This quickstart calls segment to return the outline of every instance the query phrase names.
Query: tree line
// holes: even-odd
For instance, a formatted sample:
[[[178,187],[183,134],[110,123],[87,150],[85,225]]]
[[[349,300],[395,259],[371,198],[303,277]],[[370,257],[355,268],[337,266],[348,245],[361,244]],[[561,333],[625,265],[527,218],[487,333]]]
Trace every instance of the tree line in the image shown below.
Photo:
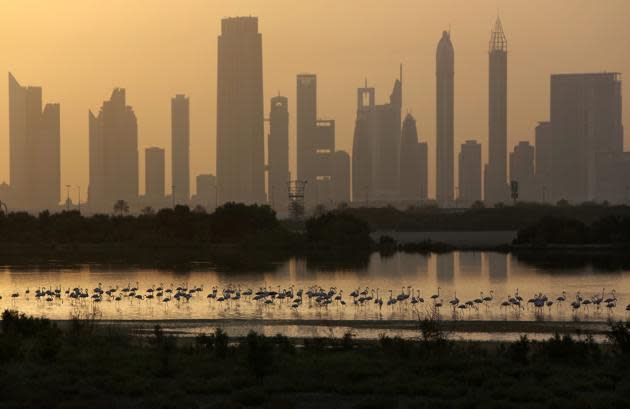
[[[553,245],[630,245],[630,217],[610,215],[598,219],[591,223],[586,223],[577,219],[548,216],[518,231],[514,244],[521,245],[534,245],[538,246]]]
[[[297,250],[315,248],[331,250],[351,246],[355,248],[369,248],[371,242],[367,223],[351,215],[342,213],[336,214],[328,213],[311,218],[297,230],[292,224],[280,222],[272,208],[265,205],[248,205],[237,203],[227,203],[210,213],[198,208],[193,209],[180,205],[155,211],[144,211],[138,215],[128,215],[122,206],[113,215],[101,214],[86,216],[77,211],[67,211],[56,213],[45,211],[35,215],[24,212],[0,213],[0,243],[9,244],[49,245],[54,244],[117,244],[185,246],[196,245],[230,244],[245,245],[264,248],[272,247]]]

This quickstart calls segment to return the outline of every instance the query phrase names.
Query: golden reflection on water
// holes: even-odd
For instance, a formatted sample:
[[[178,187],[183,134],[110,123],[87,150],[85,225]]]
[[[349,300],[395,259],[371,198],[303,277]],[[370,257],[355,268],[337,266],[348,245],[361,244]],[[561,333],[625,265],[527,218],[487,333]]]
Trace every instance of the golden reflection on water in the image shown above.
[[[253,319],[354,320],[413,320],[425,315],[432,305],[430,295],[438,293],[444,305],[440,311],[445,319],[494,320],[516,319],[521,320],[604,320],[610,317],[618,319],[626,317],[625,305],[630,302],[630,274],[627,270],[611,271],[598,271],[589,266],[571,269],[552,270],[525,264],[509,254],[486,252],[454,252],[428,255],[399,253],[386,257],[376,253],[371,255],[365,268],[330,268],[310,265],[305,259],[292,259],[264,272],[226,272],[203,263],[182,270],[100,265],[58,266],[4,266],[0,275],[0,309],[11,308],[30,314],[57,319],[67,319],[74,315],[85,315],[95,312],[99,317],[111,319]],[[244,297],[240,300],[221,303],[205,298],[214,285],[220,290],[226,287],[276,290],[320,287],[327,290],[332,287],[343,294],[346,306],[335,303],[323,308],[305,297],[303,305],[294,310],[287,299],[268,305]],[[153,287],[204,287],[189,301],[162,303],[159,299],[147,300],[124,298],[120,303],[107,298],[97,304],[88,299],[78,302],[67,299],[64,292],[75,287],[91,290],[98,286],[107,288],[138,286],[140,294]],[[518,293],[525,300],[541,292],[554,301],[564,290],[567,295],[567,302],[534,312],[533,308],[520,309],[499,307],[501,302]],[[408,301],[380,308],[372,302],[356,306],[349,294],[356,289],[367,289],[370,294],[388,299],[404,292],[426,300],[414,307]],[[603,293],[607,296],[614,290],[619,303],[615,309],[584,307],[575,314],[568,305],[579,291],[585,297]],[[447,302],[456,296],[462,302],[489,295],[492,289],[495,298],[488,306],[453,312]],[[51,302],[35,299],[34,291],[39,288],[61,288],[62,297]],[[20,294],[15,299],[10,296],[14,293]]]

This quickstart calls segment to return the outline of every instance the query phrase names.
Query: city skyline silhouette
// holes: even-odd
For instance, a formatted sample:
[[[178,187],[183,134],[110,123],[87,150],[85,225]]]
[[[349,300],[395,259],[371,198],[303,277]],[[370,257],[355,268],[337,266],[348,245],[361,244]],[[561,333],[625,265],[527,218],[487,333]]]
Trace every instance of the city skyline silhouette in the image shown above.
[[[268,117],[270,98],[278,92],[289,97],[290,173],[296,175],[296,143],[295,76],[301,72],[311,72],[318,76],[318,116],[336,120],[336,148],[351,153],[355,111],[354,103],[348,103],[366,76],[371,86],[381,91],[377,100],[382,102],[395,76],[395,68],[401,61],[405,67],[402,112],[414,115],[421,141],[428,143],[429,197],[435,197],[436,142],[435,115],[435,67],[433,62],[437,36],[444,29],[450,29],[455,51],[455,116],[454,159],[464,141],[472,139],[482,144],[482,164],[488,162],[487,95],[487,40],[496,16],[496,8],[489,5],[500,3],[501,20],[510,41],[510,58],[508,64],[508,139],[506,157],[521,140],[533,143],[537,122],[549,120],[549,83],[551,74],[582,72],[624,71],[629,62],[609,47],[623,46],[628,41],[613,15],[622,14],[625,4],[612,2],[591,16],[593,27],[600,27],[601,37],[580,43],[583,34],[569,29],[581,19],[573,14],[566,17],[569,28],[562,33],[550,30],[550,21],[536,15],[538,26],[535,31],[524,29],[517,9],[504,2],[482,2],[467,20],[462,17],[466,7],[438,8],[426,1],[425,6],[438,18],[420,31],[410,28],[408,33],[388,34],[387,39],[398,38],[399,43],[376,40],[367,44],[354,37],[363,32],[375,37],[380,27],[357,27],[349,23],[350,31],[337,33],[342,44],[355,44],[356,50],[343,57],[350,65],[334,70],[326,63],[317,38],[310,37],[307,47],[297,47],[287,60],[278,61],[276,54],[286,53],[287,41],[280,41],[277,32],[286,21],[269,16],[268,11],[252,5],[236,7],[229,15],[236,15],[245,7],[258,17],[259,31],[263,37],[264,116]],[[11,71],[23,83],[43,86],[44,100],[61,103],[61,185],[81,186],[87,192],[88,131],[84,113],[89,109],[97,112],[99,100],[117,86],[127,89],[127,104],[133,107],[138,120],[138,152],[155,145],[166,149],[166,192],[171,191],[170,162],[171,151],[169,115],[155,114],[168,111],[169,99],[180,93],[191,97],[191,158],[190,185],[194,187],[194,177],[205,172],[215,174],[216,110],[209,101],[216,98],[216,42],[221,16],[206,13],[204,31],[213,31],[185,45],[186,54],[196,50],[204,55],[203,62],[188,60],[175,61],[163,71],[194,70],[203,81],[193,86],[180,84],[181,80],[163,81],[161,69],[150,69],[154,51],[149,46],[128,63],[121,56],[121,70],[101,75],[99,86],[73,86],[68,80],[60,90],[60,70],[54,63],[51,70],[24,69],[20,64],[11,65]],[[154,11],[141,19],[144,29],[139,37],[159,32],[165,6],[158,2]],[[133,39],[126,48],[118,37],[113,36],[104,48],[127,54],[140,43]],[[550,41],[537,51],[558,54],[556,63],[531,53],[545,35]],[[79,83],[90,80],[95,69],[82,70],[80,63],[72,70]],[[194,37],[194,30],[180,26],[167,30],[179,38]],[[377,6],[363,12],[370,21],[389,21],[391,14],[376,16]],[[607,43],[606,56],[596,52],[611,34],[620,39],[617,45]],[[144,157],[139,155],[139,191],[144,192]],[[155,80],[139,81],[137,69],[155,73]],[[30,40],[18,36],[14,46],[29,47]],[[560,40],[566,41],[569,34],[573,44],[565,54]],[[0,168],[0,180],[9,181],[7,165]],[[70,13],[68,4],[62,4],[57,11],[63,17]],[[128,34],[134,31],[121,20],[115,22]],[[122,7],[115,1],[107,10],[112,13]],[[405,47],[411,36],[417,40],[418,46]],[[0,140],[9,146],[5,129],[0,132]],[[25,13],[26,9],[12,5],[12,13]],[[304,35],[308,27],[298,27],[292,31]],[[526,6],[524,14],[533,13],[534,5]],[[453,174],[458,175],[457,160],[453,160]],[[145,93],[148,82],[152,84],[153,94]],[[190,9],[208,10],[191,2]],[[169,92],[168,98],[155,98],[155,94],[163,94]],[[136,68],[126,71],[122,67],[131,63]],[[62,43],[57,48],[62,52],[68,46]],[[527,33],[532,37],[529,42],[523,41]],[[469,81],[473,73],[480,81]],[[4,97],[0,110],[7,109]],[[74,30],[86,30],[80,23]],[[365,64],[369,58],[379,64]],[[321,11],[315,6],[309,6],[312,11]],[[68,39],[68,44],[76,44],[76,40]],[[333,17],[333,24],[338,24],[338,17]],[[576,61],[578,53],[586,56]],[[79,106],[87,98],[90,103]],[[607,27],[602,26],[605,15]],[[108,87],[104,94],[98,90]],[[74,116],[82,110],[82,117]],[[525,87],[533,82],[539,85]],[[200,16],[195,22],[201,24]]]

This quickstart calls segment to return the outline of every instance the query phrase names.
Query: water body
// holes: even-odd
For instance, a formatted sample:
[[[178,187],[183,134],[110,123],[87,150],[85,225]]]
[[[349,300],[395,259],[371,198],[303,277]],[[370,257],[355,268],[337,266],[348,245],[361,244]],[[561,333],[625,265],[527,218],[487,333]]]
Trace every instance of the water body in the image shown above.
[[[582,255],[565,255],[561,257],[525,256],[493,252],[452,252],[440,254],[419,254],[397,253],[387,256],[375,253],[359,265],[345,265],[295,258],[273,264],[263,271],[235,271],[209,262],[189,263],[184,266],[160,268],[131,265],[79,264],[49,263],[37,265],[4,265],[0,267],[0,309],[12,308],[28,314],[61,320],[93,314],[104,320],[212,320],[211,326],[220,326],[220,321],[242,320],[249,327],[265,328],[265,322],[275,321],[266,332],[282,329],[282,320],[287,321],[286,332],[294,335],[336,333],[341,330],[324,322],[344,321],[344,327],[354,321],[362,323],[358,331],[376,335],[379,331],[367,331],[363,323],[373,321],[416,321],[431,312],[433,303],[431,295],[440,293],[436,300],[443,302],[439,313],[445,320],[494,321],[604,322],[609,319],[624,319],[628,317],[626,306],[630,301],[630,267],[623,256],[620,261],[608,256],[586,258]],[[341,295],[346,305],[335,302],[324,307],[305,296],[302,305],[293,309],[290,299],[274,300],[268,304],[244,296],[238,301],[231,300],[220,302],[206,297],[217,286],[219,297],[224,288],[257,291],[262,288],[275,291],[321,288],[327,291],[332,288]],[[147,296],[147,289],[160,287],[204,288],[185,301],[162,302],[160,298],[144,299],[123,296],[121,302],[107,296],[97,303],[90,298],[75,300],[69,299],[65,292],[76,287],[87,290],[91,297],[94,287],[117,289],[115,295],[124,287],[138,287],[137,295]],[[519,294],[526,301],[540,292],[555,304],[541,309],[502,307],[502,302]],[[617,299],[615,308],[583,304],[576,312],[569,305],[579,293],[585,300],[594,296],[613,297]],[[465,309],[452,309],[448,302],[456,297],[463,303],[492,294],[494,300]],[[369,297],[383,297],[384,305],[380,308],[373,300],[356,305],[350,292],[366,290]],[[35,298],[35,289],[61,289],[61,296],[50,301]],[[405,301],[387,305],[390,296],[395,298],[400,294],[412,294]],[[567,301],[560,303],[555,300],[564,293]],[[412,329],[395,327],[392,331],[404,332]],[[412,306],[412,297],[425,299]],[[299,330],[300,321],[304,321],[304,328]]]

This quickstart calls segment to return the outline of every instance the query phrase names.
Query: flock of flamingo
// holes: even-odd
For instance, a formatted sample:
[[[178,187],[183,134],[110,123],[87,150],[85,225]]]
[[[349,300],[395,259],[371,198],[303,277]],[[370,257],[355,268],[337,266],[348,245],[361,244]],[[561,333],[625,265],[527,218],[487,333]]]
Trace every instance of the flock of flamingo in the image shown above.
[[[310,306],[325,308],[400,308],[419,308],[422,304],[439,312],[441,308],[451,308],[454,313],[459,314],[497,306],[507,315],[508,310],[519,314],[522,310],[531,310],[541,314],[547,309],[550,315],[553,307],[560,309],[565,304],[576,315],[583,311],[587,312],[592,308],[598,311],[605,308],[608,314],[613,314],[618,305],[618,300],[614,289],[608,292],[604,289],[600,292],[587,297],[579,292],[569,299],[565,290],[555,298],[539,292],[526,300],[519,294],[518,288],[514,293],[502,298],[495,298],[494,291],[490,290],[485,296],[482,291],[476,299],[460,300],[455,293],[445,302],[439,286],[437,292],[425,300],[420,290],[415,290],[410,286],[402,288],[400,293],[395,295],[393,290],[382,290],[378,288],[361,287],[353,290],[346,295],[343,290],[332,287],[325,288],[318,286],[295,289],[295,285],[287,288],[266,287],[255,290],[231,286],[220,289],[214,285],[206,295],[207,302],[228,305],[239,303],[254,303],[262,306],[277,305],[298,311],[305,302]],[[52,306],[67,302],[80,306],[91,303],[95,306],[102,302],[120,303],[126,301],[130,302],[164,304],[166,309],[169,303],[188,303],[194,298],[203,298],[204,286],[172,285],[154,285],[141,290],[139,284],[122,286],[110,286],[106,287],[100,284],[91,290],[84,288],[39,287],[33,291],[29,288],[11,293],[11,302],[16,303],[20,300],[34,300],[39,303]],[[625,308],[625,312],[630,312],[630,303]]]

